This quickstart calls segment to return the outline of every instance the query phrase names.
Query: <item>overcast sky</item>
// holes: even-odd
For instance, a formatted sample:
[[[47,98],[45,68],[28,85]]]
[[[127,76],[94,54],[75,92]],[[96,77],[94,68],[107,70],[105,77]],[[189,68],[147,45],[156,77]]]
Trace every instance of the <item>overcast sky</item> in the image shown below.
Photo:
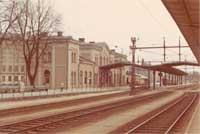
[[[137,46],[152,46],[152,44],[156,44],[160,47],[163,43],[163,36],[166,36],[166,45],[178,45],[178,39],[181,35],[181,41],[182,45],[187,45],[187,44],[178,28],[168,12],[160,0],[53,0],[55,7],[56,11],[62,15],[63,19],[63,24],[62,29],[65,35],[70,35],[77,39],[80,37],[86,38],[86,41],[92,41],[99,42],[103,41],[107,43],[111,49],[116,48],[113,46],[118,46],[117,51],[125,54],[130,57],[130,52],[129,47],[131,43],[129,38],[132,36],[138,37]],[[137,51],[137,59],[143,58],[147,61],[158,61],[163,60],[162,49],[160,50],[149,50]],[[167,60],[170,61],[174,60],[178,60],[178,49],[167,49]],[[190,49],[186,48],[182,49],[183,54],[182,59],[186,58],[190,61],[194,61],[195,59]]]

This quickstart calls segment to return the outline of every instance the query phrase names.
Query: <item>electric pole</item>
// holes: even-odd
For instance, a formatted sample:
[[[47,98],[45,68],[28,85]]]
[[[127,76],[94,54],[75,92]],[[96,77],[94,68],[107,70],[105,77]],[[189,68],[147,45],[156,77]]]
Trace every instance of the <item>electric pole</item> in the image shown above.
[[[179,63],[181,60],[181,44],[180,35],[179,38]]]
[[[130,46],[130,48],[132,51],[132,67],[131,71],[132,69],[131,74],[131,85],[130,83],[131,89],[131,91],[132,93],[135,88],[135,78],[136,80],[135,75],[135,51],[136,45],[135,47],[136,42],[136,38],[135,37],[131,37],[132,46]]]
[[[166,62],[166,46],[165,37],[163,37],[163,43],[164,55],[163,53],[164,58],[164,62]]]

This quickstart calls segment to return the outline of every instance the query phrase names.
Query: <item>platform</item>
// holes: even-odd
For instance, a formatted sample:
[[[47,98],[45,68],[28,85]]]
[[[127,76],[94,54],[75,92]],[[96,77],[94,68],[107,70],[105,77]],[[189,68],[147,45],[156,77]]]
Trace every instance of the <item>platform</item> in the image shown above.
[[[83,109],[88,107],[95,106],[100,104],[104,104],[112,102],[121,100],[126,99],[129,97],[137,97],[145,95],[154,94],[160,92],[162,92],[162,90],[157,90],[151,91],[153,90],[148,90],[144,92],[139,92],[137,93],[133,96],[128,96],[119,97],[115,98],[105,99],[98,101],[89,102],[85,104],[80,104],[68,107],[64,107],[55,109],[48,109],[32,113],[29,113],[21,115],[16,116],[12,115],[8,117],[2,117],[0,120],[0,125],[3,125],[12,123],[20,121],[25,121],[29,119],[39,118],[41,117],[50,116],[61,113],[75,111],[73,110]],[[0,105],[1,109],[5,109],[12,108],[30,106],[34,105],[47,104],[53,102],[57,102],[61,101],[72,100],[83,98],[85,98],[93,96],[97,96],[105,94],[112,94],[113,92],[111,93],[103,93],[95,94],[83,95],[67,97],[57,98],[51,98],[45,99],[24,101],[13,103],[14,102],[6,103],[0,103]]]

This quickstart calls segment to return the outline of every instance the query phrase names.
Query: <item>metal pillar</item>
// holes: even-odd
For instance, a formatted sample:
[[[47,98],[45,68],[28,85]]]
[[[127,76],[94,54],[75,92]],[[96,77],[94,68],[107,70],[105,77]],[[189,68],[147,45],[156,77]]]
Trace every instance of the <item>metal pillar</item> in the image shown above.
[[[164,55],[163,53],[164,59],[163,59],[165,63],[166,61],[166,46],[165,37],[163,37],[163,43]]]
[[[180,83],[180,76],[178,74],[178,86]]]
[[[170,78],[170,74],[168,74],[168,82],[167,82],[169,86],[171,83]]]
[[[179,76],[177,74],[177,80],[176,84],[179,85]]]
[[[179,39],[179,63],[181,60],[181,45],[180,36]]]
[[[160,88],[162,85],[162,72],[159,73],[160,81]]]
[[[183,76],[181,76],[181,86],[183,83]]]
[[[150,77],[150,69],[148,69],[148,88],[150,88],[150,82],[151,84]]]
[[[132,46],[130,46],[130,48],[132,51],[132,66],[131,79],[131,85],[130,83],[131,87],[131,91],[133,91],[135,88],[135,49],[136,45],[135,47],[136,42],[136,38],[134,37],[131,38]]]
[[[153,89],[157,88],[155,87],[156,77],[156,73],[157,72],[153,71]]]
[[[185,84],[187,84],[187,78],[185,74]]]
[[[175,85],[179,85],[177,83],[177,75],[175,75]]]
[[[175,84],[174,83],[174,78],[172,74],[171,76],[171,85]]]

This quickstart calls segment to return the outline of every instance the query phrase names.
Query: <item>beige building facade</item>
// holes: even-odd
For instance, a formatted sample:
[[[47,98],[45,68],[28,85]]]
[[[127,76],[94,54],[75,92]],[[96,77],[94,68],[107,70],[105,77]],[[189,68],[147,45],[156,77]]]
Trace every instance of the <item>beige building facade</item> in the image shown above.
[[[16,86],[19,80],[20,81],[26,81],[26,73],[25,64],[22,52],[22,48],[19,42],[10,40],[6,40],[0,47],[0,85],[3,86],[7,85],[10,86]],[[17,44],[19,45],[14,45]]]
[[[116,52],[108,47],[108,45],[104,42],[85,42],[82,38],[80,45],[80,55],[89,59],[94,62],[95,62],[95,82],[97,79],[98,86],[101,87],[108,87],[121,86],[125,86],[129,84],[130,78],[127,72],[130,68],[128,67],[123,67],[110,69],[109,72],[100,72],[100,67],[109,65],[117,63],[128,62],[127,57],[127,56]]]
[[[45,52],[40,61],[40,65],[38,69],[37,76],[35,83],[36,87],[43,87],[51,89],[55,89],[62,88],[66,89],[77,88],[93,88],[104,87],[123,86],[128,84],[126,80],[127,76],[125,67],[110,70],[109,76],[105,76],[100,72],[99,68],[106,65],[113,64],[118,62],[127,61],[127,56],[117,53],[113,50],[111,50],[105,42],[87,42],[83,39],[76,40],[69,36],[64,36],[59,31],[58,35],[50,37],[51,42]],[[26,74],[26,67],[23,56],[22,45],[18,42],[14,42],[10,39],[7,39],[1,47],[0,50],[0,87],[7,85],[15,87],[19,82],[23,82],[27,85],[29,85],[28,78]],[[102,77],[107,77],[103,82]]]

